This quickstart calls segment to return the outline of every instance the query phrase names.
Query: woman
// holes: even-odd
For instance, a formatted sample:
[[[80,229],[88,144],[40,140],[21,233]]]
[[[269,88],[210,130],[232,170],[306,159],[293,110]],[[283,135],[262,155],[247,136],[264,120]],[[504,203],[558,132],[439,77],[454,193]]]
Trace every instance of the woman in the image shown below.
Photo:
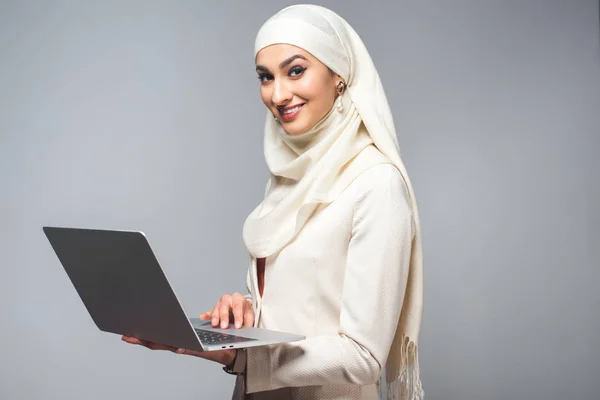
[[[229,326],[231,313],[236,327],[253,326],[302,334],[308,338],[299,342],[251,348],[242,351],[230,350],[202,353],[124,338],[128,342],[214,360],[240,373],[236,385],[237,393],[255,399],[374,399],[384,396],[380,379],[386,379],[387,398],[421,399],[423,395],[419,378],[417,343],[422,311],[422,265],[419,221],[414,194],[399,152],[392,116],[377,72],[367,51],[358,35],[341,17],[326,8],[310,5],[286,7],[267,21],[259,31],[255,44],[255,59],[262,99],[268,109],[265,131],[265,157],[271,176],[264,200],[246,219],[243,234],[251,259],[247,280],[249,295],[224,295],[212,310],[200,317],[224,328]]]

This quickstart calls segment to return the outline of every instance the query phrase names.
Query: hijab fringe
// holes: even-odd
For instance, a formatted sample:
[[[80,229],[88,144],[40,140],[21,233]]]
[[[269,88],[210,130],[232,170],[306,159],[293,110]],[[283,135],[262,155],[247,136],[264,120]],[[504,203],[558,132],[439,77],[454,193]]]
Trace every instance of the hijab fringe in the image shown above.
[[[418,355],[418,345],[411,341],[407,336],[403,336],[400,354],[400,364],[398,374],[393,374],[389,367],[386,367],[384,375],[383,373],[377,383],[378,393],[379,400],[424,400],[424,393],[420,377],[420,373]]]

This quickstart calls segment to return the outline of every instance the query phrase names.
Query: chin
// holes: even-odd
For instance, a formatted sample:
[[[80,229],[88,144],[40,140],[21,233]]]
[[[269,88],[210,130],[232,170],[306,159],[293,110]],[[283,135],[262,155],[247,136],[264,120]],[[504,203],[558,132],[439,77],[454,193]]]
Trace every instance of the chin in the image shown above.
[[[301,130],[289,130],[284,128],[284,131],[287,135],[292,136],[300,135],[303,131]]]
[[[310,129],[305,122],[299,120],[295,120],[288,123],[282,123],[283,130],[284,130],[286,134],[292,136],[299,135],[309,130]]]

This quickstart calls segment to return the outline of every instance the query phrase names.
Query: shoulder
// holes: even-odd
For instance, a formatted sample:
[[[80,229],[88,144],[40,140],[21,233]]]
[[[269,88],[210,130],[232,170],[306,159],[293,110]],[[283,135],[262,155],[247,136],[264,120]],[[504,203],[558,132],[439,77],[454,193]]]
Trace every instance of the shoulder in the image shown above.
[[[371,166],[355,178],[351,185],[357,196],[357,203],[372,200],[389,198],[404,203],[410,203],[408,192],[405,182],[401,173],[396,166],[390,163],[384,163]]]
[[[373,234],[377,232],[385,232],[386,235],[395,232],[402,235],[406,230],[414,232],[414,225],[412,209],[406,184],[400,171],[393,164],[387,163],[372,166],[359,175],[352,184],[355,195],[352,217],[353,237],[360,233]]]

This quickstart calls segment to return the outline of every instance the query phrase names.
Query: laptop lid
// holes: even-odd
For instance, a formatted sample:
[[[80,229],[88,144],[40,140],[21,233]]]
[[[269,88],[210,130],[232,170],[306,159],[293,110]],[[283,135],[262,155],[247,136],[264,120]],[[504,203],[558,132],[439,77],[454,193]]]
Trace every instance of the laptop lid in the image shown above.
[[[100,330],[117,334],[130,336],[168,345],[200,351],[203,350],[187,316],[169,283],[143,232],[54,227],[45,226],[43,230],[62,265],[93,320]]]

